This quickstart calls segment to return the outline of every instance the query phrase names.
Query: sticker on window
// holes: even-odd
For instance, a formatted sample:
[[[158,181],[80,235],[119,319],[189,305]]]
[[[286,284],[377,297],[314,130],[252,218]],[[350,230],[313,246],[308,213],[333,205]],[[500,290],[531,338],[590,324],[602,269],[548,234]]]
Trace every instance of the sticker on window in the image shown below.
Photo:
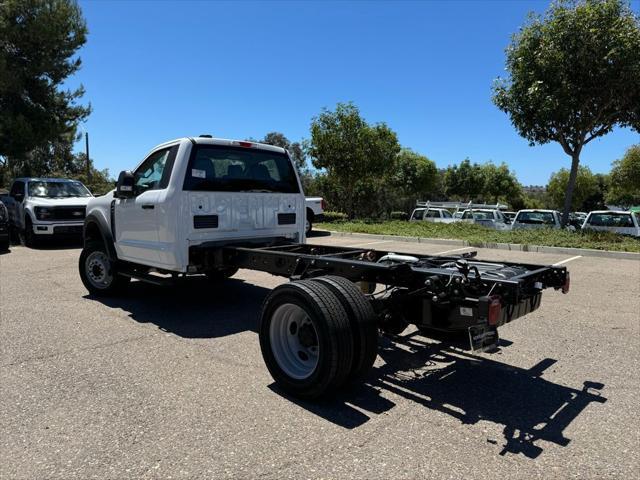
[[[196,169],[192,169],[192,174],[191,172],[192,177],[201,178],[206,178],[206,173],[204,170]]]

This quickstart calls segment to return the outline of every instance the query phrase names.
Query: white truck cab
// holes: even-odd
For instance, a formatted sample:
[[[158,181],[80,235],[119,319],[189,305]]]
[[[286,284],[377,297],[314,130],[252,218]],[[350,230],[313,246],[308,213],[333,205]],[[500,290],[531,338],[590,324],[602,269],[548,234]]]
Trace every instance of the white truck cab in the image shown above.
[[[614,211],[602,210],[600,211],[593,211],[588,214],[582,226],[583,230],[608,231],[620,234],[640,237],[640,214],[628,211]]]
[[[40,238],[49,238],[55,235],[80,235],[82,231],[86,207],[92,196],[91,192],[79,181],[61,178],[17,178],[12,184],[9,195],[12,201],[7,203],[12,228],[17,230],[26,246],[33,246]]]
[[[487,228],[498,230],[509,230],[507,219],[499,209],[485,208],[473,208],[464,210],[460,220],[464,222],[479,224]]]
[[[413,210],[412,215],[411,213],[410,221],[424,221],[440,223],[449,223],[454,221],[452,214],[447,209],[443,208],[427,208],[421,207]]]
[[[278,239],[302,243],[305,239],[305,199],[298,174],[286,149],[269,145],[201,136],[196,138],[183,138],[164,143],[152,149],[134,170],[121,172],[115,190],[103,196],[92,199],[88,204],[84,235],[85,245],[81,259],[80,272],[94,287],[107,286],[114,276],[104,277],[118,261],[171,273],[200,273],[190,257],[192,247],[201,245],[250,244],[268,244]]]
[[[306,197],[306,219],[305,232],[307,235],[312,231],[313,227],[313,223],[317,222],[321,222],[324,218],[324,210],[326,209],[326,205],[325,200],[321,197]]]
[[[512,230],[527,229],[540,229],[545,228],[558,229],[562,229],[561,214],[557,210],[537,209],[523,209],[518,212],[511,225]]]

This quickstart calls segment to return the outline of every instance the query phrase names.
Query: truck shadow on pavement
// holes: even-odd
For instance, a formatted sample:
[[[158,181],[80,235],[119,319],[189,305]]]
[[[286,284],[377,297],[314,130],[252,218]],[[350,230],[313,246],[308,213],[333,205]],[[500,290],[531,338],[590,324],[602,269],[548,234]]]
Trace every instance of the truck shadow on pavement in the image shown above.
[[[487,442],[493,444],[504,443],[499,455],[520,454],[530,458],[537,458],[544,449],[535,443],[542,440],[566,447],[571,442],[562,432],[592,402],[603,403],[607,400],[599,394],[604,384],[586,381],[580,390],[554,383],[542,378],[543,372],[557,362],[547,357],[528,369],[523,369],[424,340],[417,332],[392,339],[382,337],[379,354],[384,363],[374,368],[364,384],[341,393],[331,399],[320,402],[306,402],[287,397],[292,401],[315,414],[346,428],[355,428],[368,421],[371,415],[384,413],[396,405],[380,394],[389,392],[455,418],[463,424],[474,424],[485,421],[503,425],[503,441],[487,437]],[[271,389],[282,395],[274,384]]]
[[[256,312],[260,311],[262,301],[271,290],[247,283],[240,279],[232,278],[218,284],[210,282],[204,277],[191,277],[170,287],[161,287],[141,282],[133,282],[129,285],[126,293],[120,296],[99,298],[88,295],[84,297],[98,301],[111,308],[117,308],[129,313],[130,318],[141,323],[153,323],[162,331],[169,332],[185,338],[216,338],[247,331],[257,332],[258,318]]]

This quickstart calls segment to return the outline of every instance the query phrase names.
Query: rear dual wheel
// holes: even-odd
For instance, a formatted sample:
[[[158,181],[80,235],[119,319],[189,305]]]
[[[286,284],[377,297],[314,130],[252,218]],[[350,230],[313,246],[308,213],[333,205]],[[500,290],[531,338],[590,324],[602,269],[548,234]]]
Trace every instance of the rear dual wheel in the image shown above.
[[[375,361],[376,329],[371,308],[367,301],[352,283],[353,289],[336,277],[319,277],[318,279],[297,281],[282,285],[273,290],[265,301],[262,312],[259,336],[264,361],[277,384],[288,393],[301,398],[315,398],[340,387],[349,381],[363,376]],[[363,298],[359,300],[355,292]]]

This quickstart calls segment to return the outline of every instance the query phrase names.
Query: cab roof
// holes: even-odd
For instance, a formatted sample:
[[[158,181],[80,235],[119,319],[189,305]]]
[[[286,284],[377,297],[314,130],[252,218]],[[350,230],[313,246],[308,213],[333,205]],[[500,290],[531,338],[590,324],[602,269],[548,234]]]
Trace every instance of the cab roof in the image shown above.
[[[61,178],[39,177],[20,177],[15,179],[15,181],[23,181],[28,182],[32,181],[51,182],[57,182],[61,183],[66,182],[80,182],[77,180],[66,178]]]
[[[201,136],[203,135],[195,137],[183,137],[165,142],[155,147],[154,150],[163,146],[167,146],[186,141],[190,141],[192,144],[203,145],[217,145],[237,147],[254,148],[281,153],[287,153],[284,148],[248,140],[239,140],[219,138],[215,138],[211,136]]]

